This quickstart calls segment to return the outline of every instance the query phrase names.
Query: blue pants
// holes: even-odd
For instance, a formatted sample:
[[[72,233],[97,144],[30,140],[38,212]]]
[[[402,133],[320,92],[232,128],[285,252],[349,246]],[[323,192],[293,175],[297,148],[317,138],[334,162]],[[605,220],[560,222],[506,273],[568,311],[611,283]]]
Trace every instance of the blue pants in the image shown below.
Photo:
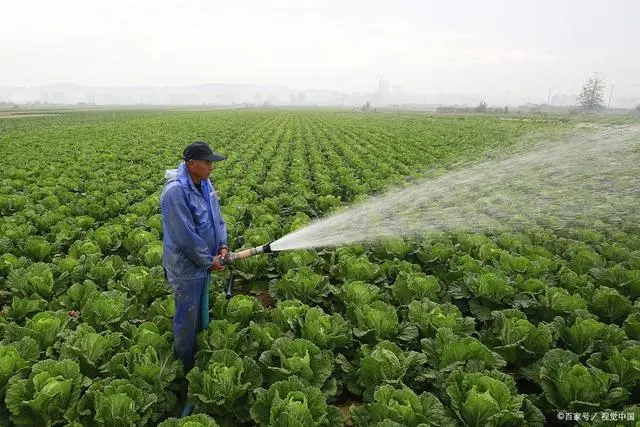
[[[182,361],[186,372],[190,370],[194,365],[195,345],[195,339],[196,333],[207,328],[209,323],[209,297],[210,273],[203,278],[183,280],[174,280],[170,282],[173,289],[174,295],[176,312],[173,320],[174,340],[174,346],[177,357]]]

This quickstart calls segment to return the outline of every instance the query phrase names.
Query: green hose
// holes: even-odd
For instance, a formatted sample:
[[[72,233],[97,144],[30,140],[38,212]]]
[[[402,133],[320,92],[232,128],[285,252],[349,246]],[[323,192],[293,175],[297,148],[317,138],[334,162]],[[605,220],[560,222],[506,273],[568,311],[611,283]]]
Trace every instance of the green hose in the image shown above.
[[[200,300],[200,326],[199,331],[204,330],[208,328],[209,324],[209,300],[210,278],[210,274],[207,274],[203,288]],[[182,417],[188,416],[193,412],[194,403],[187,401],[183,410]]]
[[[204,330],[208,328],[209,324],[209,293],[211,276],[209,272],[205,278],[205,282],[201,296],[200,301],[200,330]]]

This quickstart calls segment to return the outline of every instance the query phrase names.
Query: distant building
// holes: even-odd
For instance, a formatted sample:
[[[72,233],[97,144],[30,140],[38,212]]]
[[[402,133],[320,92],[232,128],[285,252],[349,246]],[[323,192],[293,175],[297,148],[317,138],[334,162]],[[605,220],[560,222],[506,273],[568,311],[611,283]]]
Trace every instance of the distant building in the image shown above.
[[[577,96],[575,95],[559,94],[561,95],[556,95],[552,96],[550,103],[551,105],[556,106],[575,106],[577,103]]]
[[[378,91],[380,95],[387,95],[391,93],[391,86],[389,82],[389,81],[381,79],[379,83]]]

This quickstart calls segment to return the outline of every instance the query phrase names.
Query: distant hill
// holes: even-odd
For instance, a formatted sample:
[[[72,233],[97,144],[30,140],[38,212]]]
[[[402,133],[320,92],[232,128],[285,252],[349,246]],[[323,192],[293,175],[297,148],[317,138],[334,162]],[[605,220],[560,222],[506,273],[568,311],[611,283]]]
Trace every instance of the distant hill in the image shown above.
[[[250,84],[223,84],[213,83],[187,86],[134,86],[112,87],[89,86],[74,84],[56,84],[41,86],[17,87],[0,87],[0,101],[19,103],[31,103],[35,102],[61,104],[71,104],[84,103],[100,105],[119,104],[123,105],[150,104],[185,105],[225,105],[245,103],[260,104],[270,103],[275,104],[335,104],[340,103],[344,95],[336,91],[326,90],[298,90],[283,86]]]

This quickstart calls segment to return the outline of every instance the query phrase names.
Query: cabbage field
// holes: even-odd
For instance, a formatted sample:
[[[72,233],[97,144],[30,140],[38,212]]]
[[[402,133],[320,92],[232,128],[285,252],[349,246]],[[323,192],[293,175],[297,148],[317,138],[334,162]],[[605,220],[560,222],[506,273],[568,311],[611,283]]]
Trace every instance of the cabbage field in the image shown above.
[[[507,149],[524,137],[574,126],[566,120],[501,120],[491,117],[453,117],[392,113],[366,114],[336,111],[165,111],[69,112],[59,115],[0,120],[0,420],[1,426],[411,426],[640,425],[640,219],[638,207],[615,225],[599,220],[589,227],[557,229],[536,228],[496,233],[442,232],[417,239],[388,238],[378,243],[289,251],[252,257],[234,264],[234,297],[225,298],[228,271],[212,274],[210,326],[198,335],[196,367],[187,373],[173,354],[173,298],[162,268],[162,228],[159,203],[166,169],[177,168],[184,147],[193,140],[204,140],[229,159],[216,165],[211,178],[222,205],[232,251],[269,243],[317,219],[414,178],[441,175],[461,164],[483,159],[488,153]],[[180,418],[186,399],[194,403],[192,416]]]

